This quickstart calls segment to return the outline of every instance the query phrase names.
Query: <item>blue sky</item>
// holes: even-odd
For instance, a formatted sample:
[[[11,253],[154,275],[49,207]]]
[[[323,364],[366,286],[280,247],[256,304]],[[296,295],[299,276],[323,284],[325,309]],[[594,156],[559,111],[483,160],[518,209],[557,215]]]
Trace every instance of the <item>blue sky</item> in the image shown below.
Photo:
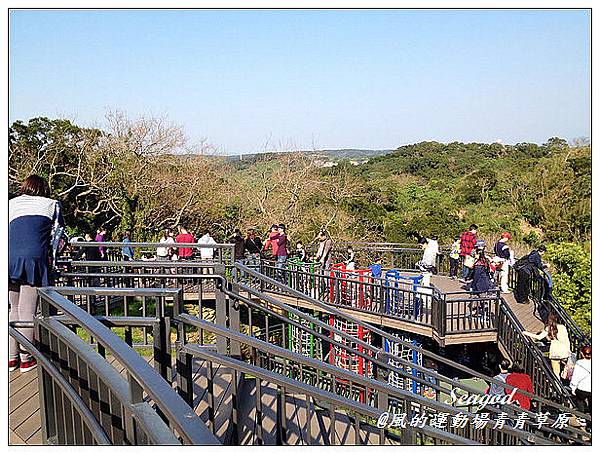
[[[228,154],[288,148],[390,148],[423,140],[454,141],[543,142],[552,135],[569,139],[590,135],[590,12],[584,11],[345,10],[274,10],[28,11],[10,12],[9,121],[40,116],[73,118],[78,124],[102,126],[107,109],[125,110],[129,115],[164,115],[183,126],[191,141],[204,137]]]

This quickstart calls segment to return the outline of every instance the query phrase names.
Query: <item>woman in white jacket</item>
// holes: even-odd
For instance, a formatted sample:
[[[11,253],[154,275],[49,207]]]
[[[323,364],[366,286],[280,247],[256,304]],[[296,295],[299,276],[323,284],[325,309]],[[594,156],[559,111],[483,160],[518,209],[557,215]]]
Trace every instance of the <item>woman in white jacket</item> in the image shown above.
[[[552,313],[549,316],[544,330],[540,334],[535,334],[525,331],[522,333],[536,340],[541,340],[547,338],[550,340],[550,344],[549,357],[553,371],[560,379],[561,370],[571,354],[570,343],[568,332],[565,326],[558,323],[557,315]]]
[[[591,374],[591,364],[592,350],[591,346],[583,346],[580,351],[582,358],[578,360],[575,364],[570,382],[570,386],[572,393],[576,398],[576,404],[579,410],[587,414],[591,414],[591,387],[592,383]]]

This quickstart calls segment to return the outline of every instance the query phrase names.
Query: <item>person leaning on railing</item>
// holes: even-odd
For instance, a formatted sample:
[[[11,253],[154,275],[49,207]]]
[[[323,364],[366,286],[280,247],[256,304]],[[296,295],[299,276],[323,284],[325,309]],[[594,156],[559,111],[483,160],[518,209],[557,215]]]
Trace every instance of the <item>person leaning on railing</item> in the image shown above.
[[[514,268],[517,273],[517,282],[514,294],[516,302],[520,304],[527,304],[532,280],[537,279],[539,275],[539,271],[543,271],[545,267],[542,258],[546,251],[546,247],[544,245],[540,245],[539,247],[520,259],[515,263]]]
[[[36,175],[31,175],[25,179],[21,187],[20,196],[9,200],[9,298],[10,304],[9,321],[33,322],[37,303],[37,288],[50,285],[50,262],[52,258],[51,247],[56,243],[55,238],[63,233],[64,223],[59,202],[49,198],[50,190],[46,180]],[[20,372],[26,372],[36,367],[36,361],[25,351],[20,349],[12,335],[9,341],[9,370],[20,368]],[[33,341],[33,328],[20,328],[19,330],[28,340]]]
[[[174,255],[174,248],[166,246],[164,247],[157,247],[156,252],[157,260],[162,261],[167,261],[172,259]],[[169,229],[165,229],[159,241],[159,242],[167,245],[176,243],[173,237],[173,233]]]

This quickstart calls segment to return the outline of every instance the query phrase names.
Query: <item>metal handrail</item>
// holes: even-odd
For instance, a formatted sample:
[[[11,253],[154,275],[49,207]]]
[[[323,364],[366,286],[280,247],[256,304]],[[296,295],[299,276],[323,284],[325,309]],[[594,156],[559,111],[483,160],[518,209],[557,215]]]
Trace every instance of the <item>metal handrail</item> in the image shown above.
[[[245,272],[256,278],[261,279],[269,284],[273,284],[282,288],[288,293],[314,304],[330,313],[343,317],[351,321],[359,324],[369,329],[392,342],[395,342],[407,347],[441,363],[448,365],[455,369],[512,391],[513,388],[505,383],[484,375],[457,363],[454,362],[395,337],[369,324],[336,309],[332,306],[328,305],[308,296],[307,295],[268,277],[238,262],[236,266],[239,272]],[[119,273],[110,274],[102,273],[85,273],[86,276],[125,277],[147,277],[172,278],[176,275],[170,274],[143,274],[127,273],[123,274]],[[227,281],[223,276],[219,275],[196,274],[182,275],[180,274],[176,277],[185,278],[216,279],[223,290],[227,288]],[[560,408],[558,404],[544,399],[539,396],[532,394],[530,397],[543,403],[546,405]],[[117,264],[125,266],[133,262],[114,262]],[[64,273],[65,276],[76,275],[81,275],[78,273]],[[156,263],[156,266],[161,266],[160,262],[143,262],[143,264],[148,263]],[[576,410],[563,407],[562,409],[569,410],[575,414]],[[364,347],[372,348],[373,347],[365,343]],[[361,341],[353,337],[354,342]],[[585,414],[581,413],[580,416],[586,418]],[[207,269],[212,267],[206,265]],[[104,265],[109,265],[105,261]],[[527,393],[523,391],[523,394],[527,395]]]
[[[106,433],[94,416],[81,397],[73,389],[68,381],[50,360],[45,356],[25,337],[13,327],[15,323],[9,323],[9,335],[13,337],[21,347],[30,353],[36,360],[39,367],[49,374],[53,382],[59,386],[62,392],[66,393],[69,399],[80,416],[98,445],[110,445],[111,442]]]
[[[54,317],[38,318],[36,322],[66,343],[71,350],[75,351],[77,357],[83,359],[87,367],[93,370],[96,375],[103,378],[118,398],[119,402],[128,406],[130,411],[135,417],[135,421],[140,424],[153,443],[175,445],[180,443],[173,433],[156,412],[152,410],[147,402],[135,402],[125,379],[86,343],[78,336],[70,330]]]
[[[539,285],[539,281],[534,279],[531,283],[529,290],[529,296],[537,303],[547,303],[559,318],[560,322],[566,326],[570,335],[572,334],[576,338],[580,345],[578,346],[591,345],[591,340],[579,327],[571,316],[557,300],[552,294],[545,294]],[[509,279],[514,282],[517,279],[516,272],[512,266],[510,272]],[[549,283],[549,275],[545,272],[540,274],[545,283]],[[535,291],[535,287],[539,287],[539,291]]]
[[[415,375],[391,364],[380,361],[377,357],[388,357],[396,362],[409,367],[441,382],[448,384],[454,389],[460,389],[471,394],[479,394],[479,390],[444,376],[435,371],[392,355],[374,347],[370,344],[346,333],[290,306],[243,284],[237,284],[241,289],[256,296],[270,304],[302,318],[303,321],[319,326],[343,338],[351,339],[352,342],[374,353],[374,357],[358,350],[353,353],[371,362],[378,367],[383,368],[428,387],[433,388],[443,393],[447,393],[447,390],[429,382],[424,378]],[[557,410],[569,412],[588,420],[589,416],[572,409],[568,408],[532,393],[520,389],[518,394],[522,394],[535,401]],[[286,318],[276,312],[264,307],[259,308],[277,318],[285,321],[309,332],[318,337],[326,338],[326,336],[309,329],[303,324]],[[239,300],[254,307],[259,307],[257,303],[224,289],[226,294],[232,298]],[[497,384],[510,391],[516,388],[496,379],[487,377],[486,381]],[[332,339],[326,339],[330,344],[347,349],[348,347]],[[492,412],[500,413],[499,409],[491,408]],[[534,416],[534,413],[530,412],[530,416]],[[576,430],[580,435],[584,434]]]
[[[444,359],[442,360],[428,352],[424,355],[444,363],[449,364],[454,368],[470,374],[491,383],[495,383],[507,389],[513,389],[502,382],[496,381],[493,379],[484,375],[468,369],[463,366]],[[221,275],[201,275],[177,275],[182,278],[191,277],[218,279],[223,284],[227,283]],[[244,265],[238,264],[239,271],[248,271],[250,275],[254,271],[252,268],[244,267]],[[148,274],[144,274],[143,276],[152,277],[173,277],[173,275],[165,274],[166,275]],[[401,340],[388,335],[387,336],[388,340],[402,344]],[[546,400],[545,405],[557,406],[557,404]],[[411,344],[406,345],[413,350],[417,350],[417,348]],[[132,262],[116,262],[120,265],[125,265]],[[115,276],[129,276],[130,274],[115,274]],[[542,398],[538,396],[532,395],[531,397],[538,400]],[[367,326],[364,322],[358,320],[358,323]],[[107,276],[107,274],[96,274],[99,276]],[[281,284],[277,281],[270,281],[272,283]],[[327,306],[329,312],[331,312],[331,306]],[[344,313],[344,317],[348,318],[348,314]],[[301,294],[306,300],[306,295],[302,293]],[[156,266],[161,266],[162,264],[156,263]],[[141,275],[131,274],[133,276],[142,276]],[[585,417],[583,413],[581,417]]]
[[[205,275],[203,274],[194,276],[201,278],[205,278],[218,279],[220,284],[220,285],[227,284],[227,281],[220,275]],[[165,274],[165,277],[173,278],[174,277],[182,277],[184,278],[189,276],[182,275]],[[126,266],[133,262],[119,262],[119,266],[120,265]],[[157,268],[166,264],[160,263],[156,263]],[[152,262],[141,262],[142,267],[148,263],[154,263]],[[157,277],[157,274],[149,274],[148,277]],[[102,262],[101,265],[107,265],[107,262]],[[396,342],[399,340],[393,337],[393,341]],[[491,379],[487,378],[486,381],[492,381]],[[363,322],[359,322],[360,324],[365,325]],[[538,396],[531,396],[535,399]],[[98,274],[101,276],[106,274]],[[211,268],[209,265],[207,268]],[[565,436],[563,433],[561,436]],[[118,274],[121,276],[123,274]]]
[[[392,398],[403,399],[422,406],[451,414],[463,413],[473,416],[471,412],[458,409],[447,404],[426,398],[392,386],[384,382],[366,377],[355,373],[303,355],[244,334],[220,326],[188,314],[175,315],[175,319],[182,323],[191,325],[209,331],[216,335],[223,336],[257,349],[275,357],[281,357],[296,362],[332,375],[338,378],[352,382],[388,395]],[[509,426],[503,428],[513,436],[530,441],[534,440],[543,444],[548,444],[548,440],[530,433],[515,429]]]
[[[566,391],[544,358],[541,352],[532,339],[527,336],[523,335],[524,328],[520,321],[516,318],[510,309],[508,303],[501,297],[501,310],[504,310],[508,319],[513,327],[513,331],[522,343],[529,348],[525,349],[535,357],[537,365],[544,371],[544,375],[546,378],[552,385],[555,391],[559,395],[564,399],[563,402],[567,403],[574,407],[575,405],[572,398]],[[586,419],[590,418],[589,416],[578,412],[579,417]],[[574,413],[577,413],[573,410],[570,410]]]
[[[201,249],[205,248],[216,249],[226,249],[230,250],[234,248],[234,244],[230,243],[205,244],[197,243],[171,243],[149,242],[111,242],[107,241],[101,242],[89,241],[74,241],[68,244],[75,247],[116,247],[123,248],[121,247],[142,248],[197,248]]]
[[[155,370],[146,363],[142,357],[99,321],[79,307],[69,301],[55,289],[49,288],[42,288],[37,290],[41,298],[70,317],[75,320],[99,342],[104,345],[127,370],[130,375],[154,401],[180,435],[185,442],[192,444],[219,444],[218,440],[209,431],[183,400]],[[42,316],[48,317],[49,313],[44,313],[44,307],[42,303]]]
[[[493,383],[510,391],[515,388],[499,380],[486,376],[467,367],[449,360],[436,354],[398,338],[397,338],[369,323],[352,316],[334,307],[320,301],[290,287],[276,280],[270,278],[240,263],[236,263],[236,268],[256,278],[278,287],[298,298],[302,299],[328,312],[362,326],[390,341],[398,343],[404,346],[436,361],[442,363],[480,379]],[[562,406],[539,396],[521,390],[518,392],[543,403],[550,406],[571,412],[583,418],[589,418],[589,416],[570,408]],[[354,338],[353,341],[359,343],[359,339]],[[312,323],[317,320],[311,320]]]
[[[193,344],[187,344],[181,347],[183,351],[207,361],[215,362],[221,365],[252,376],[287,389],[295,391],[299,394],[308,395],[319,401],[327,402],[328,404],[377,419],[385,411],[332,393],[297,381],[254,365],[219,354]],[[424,426],[421,430],[425,435],[451,443],[465,445],[480,445],[474,441],[454,434],[430,427]]]

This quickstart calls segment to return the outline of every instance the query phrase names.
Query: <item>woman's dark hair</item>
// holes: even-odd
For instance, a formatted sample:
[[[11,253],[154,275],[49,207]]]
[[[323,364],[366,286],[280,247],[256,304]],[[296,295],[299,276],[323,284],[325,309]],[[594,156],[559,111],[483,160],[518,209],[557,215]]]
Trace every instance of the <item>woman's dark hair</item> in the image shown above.
[[[558,322],[558,318],[556,314],[555,313],[551,313],[548,317],[546,324],[546,328],[548,333],[548,337],[552,340],[553,339],[557,339],[557,334],[558,330],[557,326]]]
[[[499,366],[500,370],[508,370],[510,367],[510,361],[506,359],[504,359],[500,362]]]
[[[515,363],[512,367],[511,372],[516,373],[524,373],[524,367],[519,363]]]
[[[39,196],[44,197],[49,197],[50,193],[48,182],[44,178],[37,175],[31,175],[23,181],[21,187],[21,195]]]
[[[585,346],[580,349],[582,356],[587,359],[591,359],[592,355],[592,347],[588,345]]]

